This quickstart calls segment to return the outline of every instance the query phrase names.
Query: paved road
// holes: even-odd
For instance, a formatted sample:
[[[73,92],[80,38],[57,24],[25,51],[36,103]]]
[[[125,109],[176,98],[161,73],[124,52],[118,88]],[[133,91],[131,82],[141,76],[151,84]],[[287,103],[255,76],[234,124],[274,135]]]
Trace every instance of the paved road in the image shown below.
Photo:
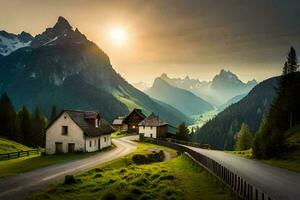
[[[227,153],[220,151],[202,149],[193,147],[188,147],[194,150],[213,159],[229,169],[252,184],[256,186],[273,197],[273,199],[284,200],[300,200],[300,173],[298,173],[283,169],[264,164],[260,162],[253,160],[248,159]]]
[[[104,163],[126,155],[132,152],[136,149],[136,144],[130,140],[135,138],[131,136],[112,140],[117,147],[113,149],[108,151],[101,152],[93,156],[86,158],[61,164],[58,164],[35,170],[22,174],[6,178],[0,179],[0,200],[15,200],[22,199],[32,192],[36,191],[49,184],[62,179],[66,175],[73,174],[83,170],[86,170],[95,166],[96,165]]]

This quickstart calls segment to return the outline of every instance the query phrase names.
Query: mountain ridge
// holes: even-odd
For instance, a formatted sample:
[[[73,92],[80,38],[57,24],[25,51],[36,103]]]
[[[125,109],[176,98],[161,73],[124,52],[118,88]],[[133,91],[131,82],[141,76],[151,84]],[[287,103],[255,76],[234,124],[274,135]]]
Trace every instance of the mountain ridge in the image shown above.
[[[77,29],[73,29],[66,19],[59,17],[58,21],[52,28],[48,28],[42,33],[35,36],[30,45],[16,50],[5,56],[0,59],[0,93],[7,92],[17,109],[23,104],[27,105],[32,109],[36,106],[40,106],[43,112],[49,114],[52,105],[56,105],[60,108],[83,109],[93,109],[98,111],[111,122],[116,117],[124,115],[128,113],[132,104],[143,108],[146,113],[156,112],[160,112],[160,116],[165,120],[175,125],[184,121],[191,122],[191,119],[186,116],[175,109],[165,107],[152,100],[149,96],[136,89],[131,85],[113,69],[107,54],[94,43],[90,41]]]
[[[257,83],[255,79],[252,80],[245,83],[240,80],[237,75],[233,74],[231,71],[222,69],[219,74],[215,75],[212,81],[201,81],[198,79],[192,79],[188,76],[182,79],[180,78],[169,78],[167,74],[163,73],[160,77],[171,85],[183,89],[187,90],[193,93],[208,102],[217,107],[222,105],[235,96],[244,94],[249,92]]]
[[[164,102],[170,105],[179,110],[183,113],[189,116],[196,115],[200,114],[213,109],[212,105],[211,105],[207,102],[199,97],[195,95],[191,92],[190,91],[175,87],[172,86],[161,78],[156,78],[151,88],[146,91],[147,94],[156,99]]]

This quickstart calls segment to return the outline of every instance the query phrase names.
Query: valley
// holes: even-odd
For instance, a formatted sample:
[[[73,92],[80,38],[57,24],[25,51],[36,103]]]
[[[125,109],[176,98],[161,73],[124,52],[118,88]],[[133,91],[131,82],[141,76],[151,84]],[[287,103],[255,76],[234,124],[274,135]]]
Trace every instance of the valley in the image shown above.
[[[62,199],[79,200],[216,200],[242,199],[247,200],[298,200],[300,195],[300,63],[298,54],[300,45],[299,32],[300,3],[296,1],[229,1],[193,0],[186,2],[178,0],[167,1],[125,0],[98,1],[88,0],[83,1],[33,0],[23,1],[12,0],[1,2],[0,13],[0,200],[58,200]]]

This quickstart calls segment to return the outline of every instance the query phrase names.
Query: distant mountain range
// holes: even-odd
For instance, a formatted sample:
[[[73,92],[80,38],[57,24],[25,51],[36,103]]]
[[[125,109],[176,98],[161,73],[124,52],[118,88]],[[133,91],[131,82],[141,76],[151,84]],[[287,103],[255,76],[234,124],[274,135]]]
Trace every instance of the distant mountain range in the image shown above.
[[[171,86],[170,84],[161,78],[156,78],[154,82],[152,87],[145,91],[148,95],[155,99],[159,100],[168,104],[176,108],[180,111],[188,116],[198,115],[213,109],[213,106],[209,103],[199,97],[195,95],[191,92],[183,89]]]
[[[145,91],[149,89],[150,87],[147,83],[143,82],[136,82],[138,83],[133,83],[133,86],[141,91]]]
[[[55,105],[62,109],[67,108],[99,111],[104,117],[111,121],[118,116],[127,114],[129,110],[135,107],[142,108],[147,115],[152,112],[159,113],[160,117],[165,120],[174,125],[184,121],[190,123],[191,119],[173,107],[168,105],[167,106],[152,99],[147,95],[135,88],[123,79],[112,67],[108,56],[94,43],[90,41],[77,29],[73,29],[66,19],[60,16],[53,28],[48,28],[42,33],[34,37],[24,32],[19,35],[10,34],[2,30],[0,40],[0,51],[2,56],[0,58],[0,93],[7,92],[16,108],[19,109],[22,104],[27,105],[30,109],[38,105],[44,113],[49,114],[52,105]]]
[[[248,124],[254,133],[258,130],[263,117],[266,115],[273,100],[276,95],[276,88],[281,77],[274,77],[264,81],[260,83],[251,90],[249,94],[236,103],[231,105],[221,112],[215,117],[202,126],[198,132],[196,132],[196,139],[202,142],[210,144],[213,148],[222,149],[233,149],[235,135],[240,129],[241,124],[244,122]]]
[[[254,80],[246,82],[248,83],[243,83],[236,75],[229,71],[226,71],[222,69],[219,74],[214,77],[212,81],[201,81],[198,79],[190,79],[187,75],[184,79],[176,78],[168,78],[167,74],[163,74],[159,77],[164,80],[173,86],[190,91],[191,92],[205,100],[211,104],[215,106],[219,106],[225,103],[236,96],[249,93],[248,92],[258,83]]]

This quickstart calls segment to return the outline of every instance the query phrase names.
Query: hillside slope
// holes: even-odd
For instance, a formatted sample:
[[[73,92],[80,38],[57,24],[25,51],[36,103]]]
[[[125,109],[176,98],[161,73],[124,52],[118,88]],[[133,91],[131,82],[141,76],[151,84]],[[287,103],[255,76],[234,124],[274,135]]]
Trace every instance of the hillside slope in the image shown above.
[[[5,139],[0,137],[0,154],[11,153],[11,152],[26,151],[30,150],[32,149],[28,147],[16,142]]]
[[[154,82],[152,87],[146,91],[147,94],[156,99],[166,103],[172,106],[188,116],[197,115],[208,111],[213,109],[213,106],[211,105],[207,102],[199,97],[188,91],[183,89],[174,87],[167,83],[167,82],[160,78],[156,78]]]
[[[239,130],[242,122],[246,122],[250,127],[253,132],[257,131],[260,125],[260,123],[263,117],[267,112],[276,94],[275,87],[276,89],[280,77],[274,77],[264,81],[260,83],[252,89],[248,95],[238,102],[228,107],[211,120],[206,123],[196,134],[199,141],[210,144],[214,148],[221,149],[225,148],[231,150],[234,144],[234,136]]]

